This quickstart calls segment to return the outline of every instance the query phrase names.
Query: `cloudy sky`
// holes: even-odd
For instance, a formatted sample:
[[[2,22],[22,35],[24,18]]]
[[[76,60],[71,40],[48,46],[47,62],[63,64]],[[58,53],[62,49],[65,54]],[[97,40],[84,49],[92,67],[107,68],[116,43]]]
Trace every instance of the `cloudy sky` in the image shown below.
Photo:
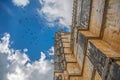
[[[62,28],[65,31],[69,31],[71,23],[72,11],[72,0],[0,0],[0,80],[53,80],[53,71],[54,65],[53,61],[54,57],[54,46],[53,48],[54,42],[54,36],[57,31]]]

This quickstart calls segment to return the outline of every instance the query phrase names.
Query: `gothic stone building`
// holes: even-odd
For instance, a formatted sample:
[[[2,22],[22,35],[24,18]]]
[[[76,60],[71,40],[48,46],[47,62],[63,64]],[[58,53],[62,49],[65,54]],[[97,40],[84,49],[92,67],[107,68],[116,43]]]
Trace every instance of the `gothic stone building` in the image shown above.
[[[55,52],[54,69],[54,80],[120,80],[120,0],[74,0],[73,5],[73,14],[72,21],[71,32],[64,32],[61,30],[58,31],[55,36],[55,43],[54,47]]]

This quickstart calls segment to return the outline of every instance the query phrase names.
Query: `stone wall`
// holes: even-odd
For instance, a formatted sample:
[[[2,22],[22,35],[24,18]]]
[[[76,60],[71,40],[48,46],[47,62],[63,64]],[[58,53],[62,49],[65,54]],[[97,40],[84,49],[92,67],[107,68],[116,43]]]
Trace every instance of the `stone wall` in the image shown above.
[[[55,52],[57,49],[58,48],[62,49],[55,53],[55,55],[59,54],[61,56],[55,56],[55,61],[58,60],[58,62],[62,62],[60,66],[60,63],[55,62],[55,66],[59,66],[58,67],[62,66],[62,72],[60,72],[58,73],[56,69],[55,73],[55,77],[54,80],[120,80],[120,33],[120,0],[74,0],[73,9],[73,16],[71,29],[71,33],[66,33],[59,31],[61,35],[57,36],[55,42],[58,44],[55,44]],[[59,79],[56,78],[58,77]]]

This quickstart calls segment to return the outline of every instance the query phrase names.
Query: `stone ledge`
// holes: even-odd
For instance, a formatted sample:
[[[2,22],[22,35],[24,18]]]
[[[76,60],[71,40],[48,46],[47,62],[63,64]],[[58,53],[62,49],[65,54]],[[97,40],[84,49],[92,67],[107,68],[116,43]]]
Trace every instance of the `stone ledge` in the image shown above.
[[[76,58],[75,58],[74,54],[66,54],[65,57],[67,63],[72,62],[77,62]]]
[[[93,44],[96,48],[100,50],[105,56],[106,54],[106,57],[113,58],[120,58],[120,51],[119,53],[116,51],[112,49],[112,48],[109,44],[102,40],[89,40],[89,43]],[[90,46],[89,45],[89,47],[90,47]]]
[[[76,75],[74,76],[80,75],[81,72],[79,71],[81,71],[79,66],[78,63],[67,63],[67,68],[68,74],[69,76]]]
[[[84,80],[80,77],[82,76],[71,76],[70,75],[69,80]]]
[[[91,33],[93,32],[87,31],[78,31],[87,38],[92,38],[96,37],[94,38],[98,37],[100,36],[96,36],[98,35]]]
[[[89,40],[88,49],[88,54],[87,54],[93,64],[98,72],[102,78],[104,80],[107,75],[108,67],[109,67],[111,62],[115,59],[118,59],[116,60],[120,59],[120,54],[111,49],[111,46],[104,41],[102,40]]]
[[[72,53],[71,48],[64,48],[64,52],[65,54],[69,54]]]
[[[67,47],[70,48],[70,43],[67,43],[63,42],[63,47]]]

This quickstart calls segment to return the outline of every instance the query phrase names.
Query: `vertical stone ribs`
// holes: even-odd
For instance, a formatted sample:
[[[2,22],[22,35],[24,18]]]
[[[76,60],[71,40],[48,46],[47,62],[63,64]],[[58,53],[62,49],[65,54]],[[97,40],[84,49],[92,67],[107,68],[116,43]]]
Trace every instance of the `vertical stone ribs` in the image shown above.
[[[88,55],[91,61],[98,71],[98,73],[102,76],[103,73],[105,69],[104,70],[106,63],[107,65],[107,57],[103,54],[102,53],[99,49],[96,48],[93,44],[89,43],[89,50]]]
[[[61,31],[60,30],[57,34],[56,32],[55,41],[55,61],[54,59],[55,67],[55,71],[59,72],[63,72],[65,69],[65,59],[63,47],[61,35]]]
[[[60,29],[60,31],[56,33],[55,42],[55,71],[54,76],[55,76],[54,80],[120,80],[120,32],[120,7],[120,0],[74,0],[73,9],[72,24],[71,29],[71,33],[62,32]]]
[[[55,61],[54,59],[55,64],[54,62],[55,67],[54,76],[54,80],[74,80],[74,78],[78,80],[80,80],[80,73],[81,71],[76,59],[73,53],[72,52],[70,46],[71,48],[70,43],[70,33],[62,32],[60,29],[60,31],[56,33],[55,40],[55,46],[54,44],[55,52]]]
[[[91,0],[82,0],[81,12],[80,21],[80,27],[83,28],[88,28],[89,20],[90,12],[90,8]]]

